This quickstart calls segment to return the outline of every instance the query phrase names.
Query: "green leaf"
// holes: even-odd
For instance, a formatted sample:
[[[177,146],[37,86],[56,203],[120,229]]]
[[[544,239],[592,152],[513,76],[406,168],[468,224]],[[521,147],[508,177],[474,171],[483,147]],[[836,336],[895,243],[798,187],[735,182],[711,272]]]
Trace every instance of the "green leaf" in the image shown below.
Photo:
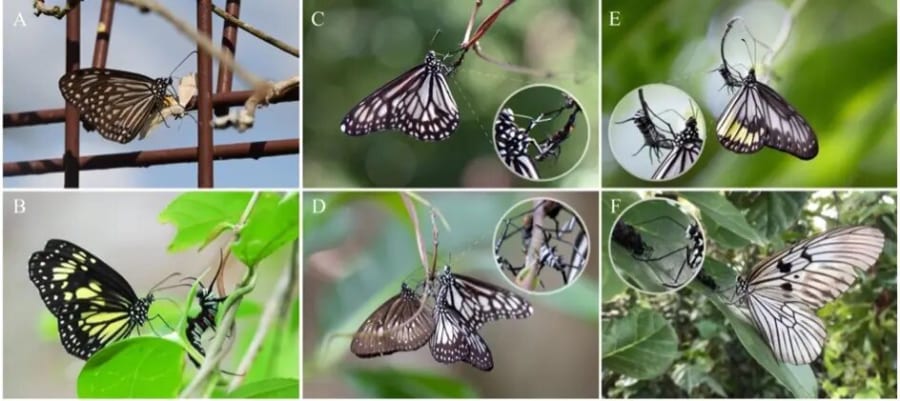
[[[177,197],[160,213],[159,218],[160,223],[168,223],[176,226],[176,233],[168,247],[169,252],[175,252],[194,247],[202,247],[216,238],[219,234],[230,226],[238,222],[251,196],[251,192],[188,192]]]
[[[295,192],[284,195],[275,193],[263,193],[259,195],[252,211],[240,233],[240,237],[233,246],[234,255],[247,266],[255,266],[263,259],[267,257],[284,245],[297,239],[299,232],[299,194]]]
[[[660,314],[654,311],[646,309],[632,309],[626,317],[604,322],[602,337],[602,365],[607,369],[638,379],[650,379],[663,374],[674,361],[678,353],[677,344],[678,340],[674,329],[668,321]]]
[[[417,371],[386,369],[371,370],[363,369],[353,369],[346,373],[347,379],[359,392],[364,398],[478,398],[478,394],[464,381],[454,378],[447,377],[421,371]]]
[[[266,398],[295,399],[299,398],[299,391],[300,385],[299,380],[291,378],[274,378],[245,384],[227,395],[227,398],[248,398],[259,399]]]
[[[181,385],[185,359],[184,349],[177,343],[157,337],[137,337],[114,343],[102,349],[91,357],[80,372],[77,381],[77,393],[79,398],[175,398]]]
[[[714,222],[720,227],[747,241],[759,244],[765,242],[764,238],[749,224],[743,214],[721,194],[713,192],[684,192],[679,195],[688,200],[701,210],[704,226],[709,219]]]
[[[671,373],[671,377],[674,383],[688,394],[691,394],[694,389],[701,385],[705,385],[718,395],[724,398],[728,397],[721,385],[721,384],[700,367],[695,365],[677,364]]]
[[[716,308],[720,310],[734,330],[742,344],[750,355],[796,397],[801,398],[816,398],[818,387],[816,379],[809,365],[791,365],[776,361],[767,344],[755,327],[744,317],[742,313],[723,301],[720,296],[714,294],[707,288],[695,281],[691,284],[691,288],[700,289],[710,295],[710,299]],[[708,263],[718,263],[713,261]]]
[[[755,196],[747,211],[746,220],[767,238],[778,238],[780,243],[780,235],[799,218],[810,192],[764,192]]]

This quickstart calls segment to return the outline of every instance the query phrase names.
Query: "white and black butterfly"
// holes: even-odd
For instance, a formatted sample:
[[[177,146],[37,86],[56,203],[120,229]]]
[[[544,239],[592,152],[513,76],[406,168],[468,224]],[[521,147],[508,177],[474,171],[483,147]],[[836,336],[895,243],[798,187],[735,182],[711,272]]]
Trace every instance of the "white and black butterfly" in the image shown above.
[[[464,361],[481,370],[491,370],[493,366],[492,354],[485,341],[477,331],[487,322],[502,319],[523,319],[533,315],[533,308],[529,302],[515,293],[498,286],[467,276],[452,273],[449,266],[445,266],[436,279],[437,292],[435,296],[434,318],[435,328],[430,341],[431,354],[438,362],[447,363]]]
[[[160,113],[164,108],[179,103],[175,97],[167,95],[167,89],[172,85],[172,78],[152,78],[136,73],[119,70],[95,68],[88,68],[68,72],[59,79],[59,88],[64,99],[79,110],[82,122],[87,130],[96,130],[104,138],[121,143],[128,143],[136,137],[144,138],[149,130],[161,121]]]
[[[772,88],[756,79],[755,68],[750,68],[746,75],[742,76],[728,64],[724,54],[724,46],[727,35],[737,19],[732,19],[727,26],[720,45],[722,64],[718,70],[729,89],[739,88],[717,121],[716,132],[720,143],[727,149],[737,153],[754,153],[766,146],[791,154],[803,160],[813,159],[818,153],[818,143],[813,129],[802,115],[798,112],[779,94]]]
[[[730,302],[740,306],[765,339],[777,360],[792,364],[806,364],[816,360],[821,353],[826,336],[824,324],[816,314],[817,310],[842,294],[856,281],[858,271],[866,271],[876,263],[884,245],[884,236],[880,230],[865,226],[851,226],[833,229],[795,244],[764,260],[753,267],[745,277],[739,277]]]
[[[496,150],[504,164],[518,176],[528,179],[536,180],[540,178],[534,161],[528,152],[529,145],[538,148],[537,141],[530,137],[527,131],[516,124],[513,111],[509,108],[504,108],[500,112],[494,125],[494,142]]]
[[[459,127],[459,110],[445,78],[454,70],[439,60],[433,51],[429,51],[426,55],[423,63],[407,71],[376,90],[362,100],[349,111],[341,122],[341,131],[352,136],[366,135],[373,132],[389,130],[399,130],[419,140],[426,141],[439,141],[447,138]]]
[[[671,143],[674,147],[666,155],[651,177],[654,180],[670,180],[678,177],[682,175],[696,163],[702,150],[703,140],[699,134],[696,117],[692,115],[685,120],[685,126],[683,130],[679,132],[674,132],[671,125],[666,121],[665,123],[672,137]]]

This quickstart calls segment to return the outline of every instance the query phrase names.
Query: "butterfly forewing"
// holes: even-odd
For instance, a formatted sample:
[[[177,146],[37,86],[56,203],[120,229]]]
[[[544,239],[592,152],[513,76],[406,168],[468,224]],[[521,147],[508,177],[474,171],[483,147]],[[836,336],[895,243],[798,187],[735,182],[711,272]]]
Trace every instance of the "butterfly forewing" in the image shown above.
[[[108,265],[94,255],[72,243],[62,240],[54,239],[47,242],[43,251],[33,253],[29,262],[29,277],[37,288],[48,310],[57,317],[61,340],[65,348],[70,354],[85,359],[110,342],[127,337],[133,329],[146,321],[152,296],[139,299],[127,281]]]
[[[456,130],[459,124],[459,111],[445,78],[450,69],[438,59],[433,52],[429,52],[423,63],[407,71],[363,99],[346,114],[341,123],[340,130],[349,135],[357,136],[385,130],[399,130],[421,141],[437,141],[445,139]]]
[[[471,323],[473,328],[477,329],[487,322],[502,319],[523,319],[532,315],[533,309],[529,302],[520,296],[510,291],[495,285],[467,276],[451,273],[446,268],[439,278],[441,287],[447,287],[446,296],[437,300],[446,302],[460,313],[465,320]]]
[[[122,143],[128,143],[139,135],[144,135],[153,125],[154,119],[167,104],[167,89],[171,82],[171,78],[159,78],[155,79],[142,75],[126,71],[107,69],[89,68],[72,71],[60,78],[59,87],[64,99],[79,110],[83,122],[88,130],[96,129],[100,135],[107,139]]]
[[[782,292],[788,292],[816,310],[828,302],[833,300],[849,288],[857,278],[857,270],[865,271],[875,264],[883,248],[885,238],[879,229],[862,226],[854,226],[834,229],[796,244],[763,261],[753,268],[747,278],[748,292],[762,292],[766,295]]]
[[[391,354],[395,352],[416,350],[426,344],[434,331],[435,326],[430,309],[426,306],[420,309],[421,303],[418,297],[413,290],[407,287],[404,283],[401,287],[401,292],[385,302],[372,313],[358,329],[351,342],[351,352],[360,357],[372,357]]]

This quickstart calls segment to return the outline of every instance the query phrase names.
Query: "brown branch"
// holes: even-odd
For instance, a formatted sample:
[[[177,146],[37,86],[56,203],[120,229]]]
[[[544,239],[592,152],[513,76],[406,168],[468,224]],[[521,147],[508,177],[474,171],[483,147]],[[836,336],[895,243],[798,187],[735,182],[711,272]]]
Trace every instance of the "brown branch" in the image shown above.
[[[51,7],[47,7],[44,0],[33,0],[34,15],[36,16],[47,15],[52,16],[58,19],[61,19],[67,15],[69,11],[73,9],[67,0],[65,7],[55,6]]]

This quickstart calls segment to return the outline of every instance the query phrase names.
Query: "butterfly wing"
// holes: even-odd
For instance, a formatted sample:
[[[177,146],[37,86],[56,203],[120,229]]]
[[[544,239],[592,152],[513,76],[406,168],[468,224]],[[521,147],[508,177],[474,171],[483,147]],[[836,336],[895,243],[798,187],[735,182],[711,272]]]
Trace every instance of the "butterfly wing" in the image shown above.
[[[353,107],[342,120],[340,130],[349,135],[358,136],[385,130],[400,130],[421,141],[437,141],[445,139],[456,130],[459,124],[459,114],[457,106],[445,78],[449,69],[430,51],[426,56],[424,63],[412,68],[376,90]]]
[[[752,268],[747,279],[748,293],[760,292],[769,297],[776,293],[784,294],[780,298],[797,299],[816,310],[845,292],[856,280],[858,270],[865,271],[875,264],[884,246],[884,237],[881,231],[875,228],[864,226],[850,226],[831,230],[793,245],[768,258]]]
[[[754,71],[750,70],[739,91],[731,100],[718,120],[716,130],[719,141],[725,148],[738,153],[753,153],[766,146],[788,153],[805,160],[813,159],[818,154],[818,145],[816,137],[808,122],[780,95],[770,87],[756,80]]]
[[[79,110],[83,122],[88,130],[96,129],[104,138],[126,144],[151,128],[154,118],[167,105],[166,90],[172,79],[166,78],[153,79],[142,75],[126,71],[107,69],[89,68],[72,71],[59,78],[59,87],[64,99]]]
[[[205,356],[205,351],[202,345],[201,340],[204,333],[208,330],[216,330],[216,317],[219,305],[227,298],[221,297],[214,297],[212,288],[206,289],[199,281],[196,295],[201,310],[196,315],[187,318],[186,337],[193,348],[201,355]],[[200,366],[200,361],[189,355],[192,362],[198,367]]]
[[[427,343],[433,332],[435,326],[431,312],[426,306],[420,311],[421,302],[413,291],[403,284],[400,293],[389,299],[376,309],[363,323],[358,329],[351,342],[351,351],[356,355],[364,358],[388,355],[398,351],[410,351],[418,349]]]
[[[47,308],[57,317],[60,336],[64,347],[70,354],[85,359],[110,342],[127,337],[134,328],[143,324],[146,319],[152,298],[139,299],[127,281],[107,264],[84,249],[64,240],[52,239],[45,246],[44,250],[33,253],[29,262],[29,277],[37,288]]]
[[[490,371],[493,367],[493,361],[491,352],[482,336],[466,321],[464,317],[451,306],[443,302],[438,302],[434,310],[435,329],[430,341],[430,348],[433,358],[442,363],[449,363],[464,361],[483,371]]]
[[[798,300],[790,294],[770,293],[765,291],[748,296],[747,303],[751,318],[757,328],[762,334],[776,358],[780,361],[797,365],[810,363],[816,359],[821,352],[825,341],[826,333],[823,322],[818,318],[813,310],[803,302]]]
[[[449,269],[445,269],[440,278],[442,286],[447,288],[442,297],[439,295],[437,302],[445,302],[459,312],[461,316],[477,330],[486,322],[502,319],[523,319],[532,315],[533,309],[529,302],[517,294],[498,286],[467,276],[450,273]]]
[[[540,178],[535,164],[528,152],[529,135],[524,130],[516,125],[512,109],[504,108],[500,113],[494,127],[494,141],[497,152],[504,164],[516,174],[524,178],[535,180]]]

